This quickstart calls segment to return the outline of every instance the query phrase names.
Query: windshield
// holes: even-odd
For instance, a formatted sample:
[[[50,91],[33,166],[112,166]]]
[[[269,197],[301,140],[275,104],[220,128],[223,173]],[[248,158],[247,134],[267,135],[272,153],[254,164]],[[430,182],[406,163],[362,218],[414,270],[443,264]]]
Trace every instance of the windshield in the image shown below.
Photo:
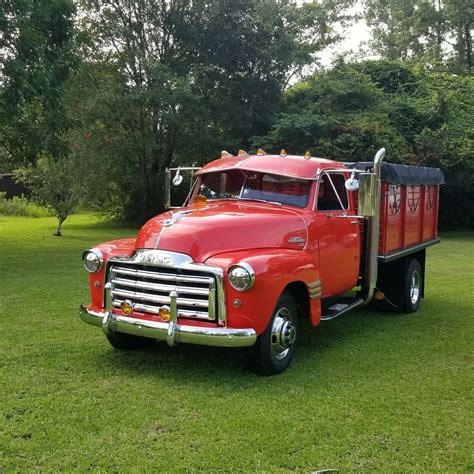
[[[310,181],[264,173],[259,173],[240,170],[229,170],[224,172],[220,172],[210,173],[202,175],[193,194],[195,195],[200,194],[211,200],[227,199],[263,201],[303,208],[307,206],[310,192]]]

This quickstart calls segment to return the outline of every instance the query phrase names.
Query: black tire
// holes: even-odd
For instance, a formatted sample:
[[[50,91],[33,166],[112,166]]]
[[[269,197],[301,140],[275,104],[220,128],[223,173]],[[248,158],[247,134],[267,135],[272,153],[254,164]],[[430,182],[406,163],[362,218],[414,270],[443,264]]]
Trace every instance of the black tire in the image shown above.
[[[135,336],[123,333],[116,332],[112,332],[106,335],[109,342],[115,349],[120,350],[127,350],[140,349],[151,345],[155,342],[154,339],[147,338]]]
[[[296,305],[294,300],[290,293],[284,292],[279,298],[272,316],[264,332],[259,336],[251,354],[250,365],[250,369],[254,372],[264,375],[270,375],[279,374],[289,367],[294,353],[299,324],[298,313]]]
[[[422,294],[423,282],[423,274],[421,266],[418,260],[415,258],[410,261],[408,265],[405,280],[404,295],[404,302],[402,310],[405,313],[413,313],[418,310]]]

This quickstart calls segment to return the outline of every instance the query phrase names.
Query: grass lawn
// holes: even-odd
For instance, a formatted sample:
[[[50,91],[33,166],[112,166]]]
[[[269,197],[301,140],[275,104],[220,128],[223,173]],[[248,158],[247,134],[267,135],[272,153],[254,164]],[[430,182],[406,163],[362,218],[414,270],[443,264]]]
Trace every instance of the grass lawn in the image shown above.
[[[244,351],[188,346],[169,348],[163,343],[144,351],[122,353],[112,350],[101,331],[78,321],[78,304],[88,301],[87,277],[81,263],[81,252],[96,242],[131,235],[135,232],[96,224],[92,215],[78,214],[65,223],[63,238],[53,238],[54,218],[27,219],[0,216],[0,472],[23,471],[75,471],[223,470],[305,472],[332,468],[340,471],[415,472],[474,472],[472,431],[474,233],[446,233],[441,245],[428,249],[426,297],[416,315],[388,314],[362,309],[312,329],[307,326],[291,368],[280,376],[265,378],[246,372]]]

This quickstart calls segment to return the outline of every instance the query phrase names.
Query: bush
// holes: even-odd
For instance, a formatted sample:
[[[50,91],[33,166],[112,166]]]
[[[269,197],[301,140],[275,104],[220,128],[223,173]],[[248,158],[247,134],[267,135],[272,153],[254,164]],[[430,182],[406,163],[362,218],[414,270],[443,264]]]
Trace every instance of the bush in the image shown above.
[[[36,217],[47,217],[52,215],[45,209],[30,201],[23,196],[16,196],[9,200],[6,199],[6,192],[0,192],[0,215],[15,216]]]

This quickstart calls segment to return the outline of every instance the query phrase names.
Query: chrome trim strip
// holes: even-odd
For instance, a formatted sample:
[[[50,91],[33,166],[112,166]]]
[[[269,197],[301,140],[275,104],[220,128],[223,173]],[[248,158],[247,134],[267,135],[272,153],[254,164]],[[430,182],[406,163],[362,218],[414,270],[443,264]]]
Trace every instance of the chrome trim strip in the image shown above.
[[[378,258],[379,262],[387,263],[397,259],[416,252],[423,249],[440,243],[440,238],[436,238],[431,240],[418,244],[412,246],[404,249],[395,251],[386,255],[379,255]]]
[[[237,329],[221,328],[217,327],[213,328],[175,324],[171,330],[169,323],[144,320],[117,315],[109,311],[100,312],[89,309],[81,305],[80,310],[80,319],[89,324],[102,327],[105,333],[116,331],[128,334],[160,340],[167,340],[168,344],[172,342],[173,344],[179,342],[212,346],[229,347],[240,347],[251,346],[256,343],[257,336],[255,330],[251,328]]]
[[[361,299],[359,299],[354,302],[350,304],[345,308],[339,312],[329,317],[327,317],[321,316],[321,321],[327,321],[333,319],[342,315],[356,308],[365,304],[365,300]]]
[[[144,278],[160,280],[171,281],[179,283],[198,283],[209,284],[214,281],[212,277],[193,276],[191,275],[182,276],[171,274],[141,270],[125,268],[114,266],[114,273],[140,277]]]
[[[209,319],[214,320],[216,317],[216,286],[214,282],[214,280],[210,285],[208,297],[208,315]]]
[[[108,260],[107,265],[109,269],[111,264],[130,263],[136,263],[153,266],[160,266],[211,273],[216,280],[216,292],[218,315],[218,324],[225,326],[227,322],[225,298],[224,285],[224,270],[220,267],[207,264],[195,263],[189,255],[168,251],[143,249],[137,251],[130,257],[114,257]],[[183,278],[192,278],[188,275],[184,277],[178,277],[180,282],[184,282]],[[199,275],[197,278],[206,278]]]
[[[321,280],[318,280],[307,284],[308,288],[312,289],[313,288],[317,287],[321,287]]]
[[[178,286],[146,282],[141,281],[137,280],[132,280],[121,278],[113,278],[109,281],[114,285],[116,284],[118,285],[147,290],[153,290],[165,292],[176,291],[180,294],[191,294],[195,295],[208,296],[211,291],[207,288],[198,288]],[[210,284],[214,284],[213,280]]]
[[[145,301],[154,302],[161,304],[170,304],[171,300],[169,296],[163,296],[120,289],[112,289],[110,294],[115,295],[122,296],[126,298],[136,299],[141,301]],[[196,300],[185,298],[178,298],[178,304],[183,305],[204,308],[208,308],[208,300]]]
[[[177,293],[173,290],[169,295],[171,301],[170,308],[170,320],[168,324],[167,333],[166,339],[169,346],[175,346],[175,332],[177,324]]]
[[[289,243],[295,243],[304,244],[306,243],[306,239],[302,237],[294,236],[287,239],[288,244]]]
[[[206,312],[181,309],[178,309],[178,316],[186,318],[194,318],[204,320],[210,320],[210,315]],[[153,306],[139,303],[135,303],[134,308],[136,311],[146,313],[159,315],[159,312],[162,306]],[[114,304],[114,308],[120,309],[120,304],[124,301],[119,299],[115,299]]]

